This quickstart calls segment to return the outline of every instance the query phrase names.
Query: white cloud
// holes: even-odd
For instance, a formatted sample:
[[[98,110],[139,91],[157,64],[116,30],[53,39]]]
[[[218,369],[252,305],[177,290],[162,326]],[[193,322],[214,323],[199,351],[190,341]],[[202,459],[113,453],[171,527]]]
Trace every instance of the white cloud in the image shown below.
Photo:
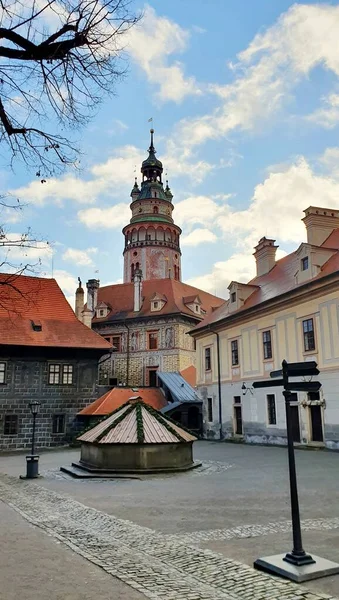
[[[324,100],[325,107],[318,109],[306,117],[307,120],[310,121],[327,129],[331,129],[335,127],[339,124],[339,94],[332,93],[326,98]]]
[[[47,243],[43,241],[36,241],[26,242],[22,234],[20,233],[13,232],[6,234],[6,240],[0,243],[0,263],[4,260],[13,264],[18,264],[18,262],[23,265],[28,263],[31,264],[35,264],[39,262],[47,261],[51,260],[53,253],[51,246]],[[25,247],[27,243],[29,247]]]
[[[339,6],[294,4],[289,10],[281,15],[275,24],[256,36],[247,48],[238,55],[238,64],[230,66],[237,77],[233,83],[226,85],[210,85],[210,91],[219,97],[221,101],[220,105],[213,113],[204,115],[198,118],[182,120],[178,127],[183,145],[189,147],[199,144],[208,139],[215,139],[226,135],[233,130],[252,130],[277,113],[289,99],[294,87],[316,67],[320,66],[339,75],[339,55],[337,49],[337,42],[339,34]],[[333,120],[333,114],[337,112],[334,105],[332,116],[328,117]],[[337,101],[333,93],[332,102]]]
[[[217,202],[211,197],[201,195],[199,196],[191,196],[177,203],[175,209],[175,218],[177,223],[181,225],[192,226],[196,224],[201,224],[203,225],[215,222],[223,214],[227,215],[229,210],[227,200],[230,196],[224,196]],[[219,202],[222,200],[223,204]]]
[[[58,269],[54,271],[53,276],[62,290],[65,296],[74,311],[75,303],[75,292],[78,286],[78,282],[76,278],[72,274],[67,271]],[[47,276],[47,277],[51,277],[50,272]]]
[[[94,262],[91,255],[96,254],[98,250],[95,248],[87,248],[87,250],[82,250],[73,248],[69,248],[63,253],[62,258],[63,260],[75,263],[76,265],[87,266],[94,266]]]
[[[137,26],[131,29],[129,42],[127,49],[134,60],[146,74],[149,82],[159,86],[159,90],[157,95],[160,100],[167,101],[181,102],[187,95],[199,95],[201,91],[194,77],[185,77],[183,65],[177,62],[168,65],[168,60],[171,55],[181,53],[186,49],[190,33],[168,18],[158,16],[152,6],[146,5],[143,18]]]
[[[225,260],[220,260],[214,264],[210,273],[188,280],[191,284],[213,293],[216,288],[218,294],[225,296],[227,287],[231,280],[248,281],[255,275],[255,262],[252,255],[254,247],[262,236],[274,238],[282,246],[277,253],[277,260],[285,255],[291,244],[296,247],[306,239],[306,228],[301,220],[304,215],[303,211],[310,206],[315,206],[339,209],[339,169],[328,175],[314,171],[304,157],[300,157],[293,164],[282,166],[281,170],[269,173],[263,182],[255,187],[249,207],[240,210],[226,204],[223,210],[214,200],[204,198],[204,218],[208,220],[208,212],[212,215],[211,219],[215,220],[218,215],[215,225],[218,234],[223,233],[226,239],[236,243],[238,251]],[[339,158],[339,148],[329,148],[320,159],[321,163],[329,167]],[[190,221],[189,206],[192,199],[186,204],[183,200],[184,213]],[[199,213],[199,207],[195,212]]]
[[[187,235],[186,236],[182,236],[181,241],[181,246],[195,246],[199,245],[203,243],[212,243],[217,241],[217,236],[213,232],[208,229],[204,228],[197,228]]]
[[[78,217],[80,221],[90,228],[113,229],[122,227],[128,223],[130,218],[130,210],[127,203],[121,203],[110,207],[104,208],[94,208],[84,209],[78,212]]]

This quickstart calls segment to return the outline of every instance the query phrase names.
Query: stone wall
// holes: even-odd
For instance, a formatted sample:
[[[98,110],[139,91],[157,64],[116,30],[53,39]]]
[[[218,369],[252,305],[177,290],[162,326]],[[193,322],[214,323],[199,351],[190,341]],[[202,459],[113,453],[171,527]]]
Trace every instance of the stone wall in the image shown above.
[[[0,450],[13,450],[23,448],[30,448],[32,433],[32,417],[29,406],[30,401],[36,400],[42,403],[36,421],[36,447],[47,447],[60,445],[71,439],[76,415],[81,409],[97,398],[97,390],[96,385],[98,358],[75,359],[69,358],[65,360],[39,357],[31,358],[19,357],[11,358],[7,356],[0,356],[0,362],[6,361],[6,383],[0,385]],[[63,364],[72,364],[74,373],[72,385],[48,385],[48,363]],[[14,435],[4,435],[5,415],[18,415],[18,433]],[[65,415],[65,429],[63,433],[52,433],[53,415]]]

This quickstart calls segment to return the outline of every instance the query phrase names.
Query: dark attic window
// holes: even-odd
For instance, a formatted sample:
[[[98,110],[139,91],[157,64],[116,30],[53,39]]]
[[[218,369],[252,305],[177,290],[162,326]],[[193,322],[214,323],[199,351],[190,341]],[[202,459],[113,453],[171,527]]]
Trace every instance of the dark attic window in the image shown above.
[[[32,327],[33,330],[37,332],[43,331],[42,330],[42,325],[40,321],[31,321]]]

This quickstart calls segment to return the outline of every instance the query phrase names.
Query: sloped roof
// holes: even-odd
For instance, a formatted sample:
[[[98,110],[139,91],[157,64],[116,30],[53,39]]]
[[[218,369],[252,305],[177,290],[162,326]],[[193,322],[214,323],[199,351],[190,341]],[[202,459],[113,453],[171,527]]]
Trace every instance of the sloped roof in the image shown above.
[[[319,248],[333,249],[334,253],[325,263],[316,277],[300,283],[296,283],[295,275],[298,270],[300,265],[297,250],[277,261],[272,269],[264,275],[256,277],[249,281],[247,285],[258,286],[240,308],[231,312],[228,310],[229,301],[224,301],[224,303],[213,312],[206,316],[203,322],[198,324],[193,330],[193,333],[206,326],[239,314],[248,309],[253,308],[267,301],[273,300],[286,293],[300,288],[305,285],[316,284],[325,276],[339,272],[339,229],[332,232]]]
[[[187,383],[193,387],[197,386],[196,385],[196,368],[193,364],[185,369],[183,369],[180,373]]]
[[[54,279],[40,278],[21,275],[11,275],[0,273],[0,345],[82,348],[109,350],[112,345],[79,321],[58,285]],[[32,322],[41,324],[41,331],[34,331]]]
[[[187,402],[202,402],[193,388],[182,376],[179,372],[163,372],[157,371],[158,378],[169,390],[174,401],[182,403]]]
[[[164,407],[167,403],[162,392],[159,388],[137,388],[115,387],[93,402],[78,413],[80,415],[91,416],[89,415],[99,416],[103,416],[111,413],[128,402],[131,397],[132,396],[137,394],[145,403],[158,410]]]
[[[175,424],[166,417],[143,402],[139,399],[130,401],[91,429],[80,436],[78,440],[82,442],[87,442],[99,444],[152,444],[175,443],[192,442],[196,440],[194,436]]]
[[[199,297],[202,303],[202,307],[208,314],[212,312],[212,308],[218,307],[224,303],[224,300],[182,282],[167,278],[168,279],[160,279],[146,280],[142,282],[142,294],[143,300],[141,309],[138,313],[134,312],[134,283],[129,283],[119,284],[102,287],[98,289],[98,303],[103,302],[111,305],[112,309],[110,313],[104,318],[102,317],[98,319],[94,316],[93,323],[108,323],[131,318],[137,318],[150,316],[154,317],[155,313],[151,311],[151,300],[155,294],[166,297],[166,304],[155,314],[158,316],[175,313],[188,315],[193,317],[197,320],[201,320],[203,316],[196,313],[187,307],[184,300],[187,296]]]

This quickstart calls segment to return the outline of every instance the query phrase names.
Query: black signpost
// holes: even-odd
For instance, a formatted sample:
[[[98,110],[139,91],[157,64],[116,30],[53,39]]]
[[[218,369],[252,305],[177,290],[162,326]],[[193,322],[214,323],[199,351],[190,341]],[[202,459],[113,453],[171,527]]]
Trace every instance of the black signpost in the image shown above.
[[[311,377],[320,374],[315,361],[292,363],[287,363],[284,359],[281,369],[270,373],[271,380],[253,382],[253,389],[279,386],[284,388],[283,394],[285,401],[289,472],[293,541],[293,550],[284,554],[275,555],[257,559],[254,564],[255,568],[282,576],[300,582],[339,573],[339,565],[328,560],[306,553],[303,548],[301,530],[296,471],[292,428],[291,405],[291,397],[293,391],[317,392],[321,387],[321,383],[317,381],[303,381],[291,382],[289,377]]]

